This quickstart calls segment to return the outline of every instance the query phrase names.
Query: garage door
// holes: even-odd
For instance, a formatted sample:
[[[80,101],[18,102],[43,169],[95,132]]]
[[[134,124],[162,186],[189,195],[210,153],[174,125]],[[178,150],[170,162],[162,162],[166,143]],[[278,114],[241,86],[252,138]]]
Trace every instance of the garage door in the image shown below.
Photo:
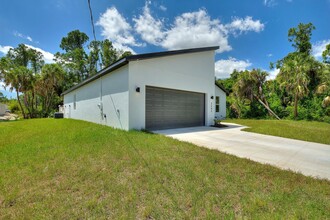
[[[175,128],[187,127],[200,126],[204,126],[204,102],[204,94],[200,93],[191,92],[167,89],[155,87],[146,86],[146,129],[151,130],[157,130]]]

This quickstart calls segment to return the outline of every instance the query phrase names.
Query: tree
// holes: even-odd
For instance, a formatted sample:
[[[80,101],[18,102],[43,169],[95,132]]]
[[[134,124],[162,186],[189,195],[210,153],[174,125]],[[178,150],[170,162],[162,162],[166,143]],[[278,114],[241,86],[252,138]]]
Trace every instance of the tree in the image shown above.
[[[11,68],[5,73],[4,78],[5,86],[8,87],[9,87],[9,91],[13,92],[15,90],[18,103],[20,107],[20,109],[24,118],[27,118],[27,116],[23,107],[22,102],[20,98],[20,91],[21,93],[24,89],[26,82],[24,82],[26,78],[24,76],[28,75],[29,70],[25,67],[23,66],[19,66],[17,67],[13,67]]]
[[[322,83],[318,86],[317,91],[316,89],[317,94],[321,95],[325,95],[324,100],[323,98],[322,106],[325,108],[329,106],[330,106],[330,69],[329,67],[325,67],[324,73],[322,77]]]
[[[274,63],[270,63],[270,68],[272,69],[276,66],[277,69],[280,69],[286,59],[291,59],[292,56],[296,56],[296,54],[300,54],[304,56],[309,56],[311,51],[312,46],[310,42],[311,36],[312,36],[312,32],[315,28],[313,24],[311,23],[305,24],[301,23],[295,28],[290,28],[288,32],[288,38],[289,42],[293,42],[292,46],[295,48],[295,51],[289,54],[283,58],[275,62],[275,66]]]
[[[330,64],[330,45],[329,43],[326,47],[327,48],[323,51],[322,55],[324,64],[325,63]]]
[[[43,55],[39,52],[31,48],[29,48],[23,44],[19,44],[17,48],[13,48],[8,51],[7,57],[11,60],[13,65],[11,70],[14,76],[15,74],[18,81],[19,88],[18,92],[23,93],[23,102],[29,114],[29,117],[32,118],[36,117],[36,108],[37,110],[36,97],[34,87],[35,80],[36,75],[40,72],[41,68],[44,64]],[[27,115],[24,116],[26,119]]]
[[[289,29],[288,34],[288,38],[289,42],[293,42],[292,46],[294,47],[295,51],[290,53],[286,56],[276,62],[276,68],[281,70],[278,79],[281,86],[294,101],[294,117],[297,118],[298,114],[298,103],[303,97],[307,97],[312,98],[314,92],[317,88],[321,81],[321,75],[322,67],[318,61],[311,56],[311,52],[312,46],[310,42],[312,32],[315,28],[313,24],[311,23],[306,24],[300,23],[297,27]],[[275,67],[271,62],[271,68]],[[304,102],[304,98],[302,101]]]
[[[23,66],[27,67],[29,63],[30,59],[30,57],[29,57],[31,53],[28,52],[29,48],[23,44],[19,44],[18,47],[14,48],[11,48],[8,52],[6,56],[12,63],[13,64],[17,66]]]
[[[120,59],[133,55],[132,52],[128,51],[124,51],[126,52],[123,52],[119,59]]]
[[[330,44],[328,44],[322,54],[324,64],[323,65],[321,78],[321,82],[318,86],[316,91],[318,95],[324,94],[325,96],[323,100],[322,105],[323,107],[327,107],[330,106]]]
[[[291,55],[296,56],[296,52],[297,53],[301,56],[306,56],[306,61],[308,60],[311,64],[308,72],[307,73],[310,79],[308,86],[308,87],[310,91],[314,91],[319,84],[321,79],[320,78],[320,67],[319,62],[314,59],[308,58],[307,57],[312,55],[311,54],[312,45],[310,41],[312,35],[312,31],[315,30],[315,26],[311,23],[307,23],[307,24],[300,23],[296,28],[290,28],[288,32],[288,34],[289,42],[293,42],[292,46],[295,48],[295,52]]]
[[[90,51],[88,58],[88,76],[92,76],[96,74],[98,70],[98,65],[100,50],[99,48],[101,43],[100,41],[91,41],[88,47]],[[101,66],[100,67],[101,69]]]
[[[55,55],[55,60],[59,63],[64,66],[69,73],[71,79],[73,84],[82,81],[88,77],[88,57],[85,51],[84,46],[87,42],[89,40],[88,36],[84,33],[77,30],[75,30],[68,33],[66,37],[63,37],[60,44],[60,48],[66,52],[62,53],[57,52]]]
[[[39,72],[44,63],[42,54],[34,49],[30,48],[23,44],[19,44],[18,47],[10,49],[5,57],[1,58],[0,67],[1,75],[6,87],[9,87],[10,91],[16,90],[16,94],[18,102],[24,118],[30,117],[31,118],[36,117],[36,113],[37,105],[35,92],[34,87],[36,76]],[[25,113],[25,109],[23,108],[22,101],[25,106],[28,114]],[[21,101],[21,93],[23,99]]]
[[[65,73],[61,66],[57,64],[46,64],[42,69],[41,74],[36,82],[36,91],[39,96],[40,96],[41,102],[42,111],[41,112],[41,116],[44,117],[48,116],[52,109],[57,108],[57,104],[59,104],[55,101],[59,100],[59,95],[57,94],[57,90],[61,87],[64,81]]]
[[[110,65],[115,62],[118,58],[118,53],[114,47],[113,48],[112,42],[107,39],[105,39],[105,40],[101,42],[101,59],[102,67],[106,67]]]
[[[280,86],[285,88],[288,94],[294,97],[294,117],[297,118],[298,114],[298,100],[307,95],[309,91],[308,89],[308,85],[310,81],[308,74],[310,70],[311,66],[310,65],[311,61],[309,56],[306,57],[302,54],[296,54],[286,59],[281,68],[278,77],[277,75],[277,79],[280,83]]]
[[[263,88],[265,84],[268,73],[259,69],[254,69],[251,71],[247,70],[241,73],[238,77],[238,79],[234,86],[234,93],[241,98],[245,98],[251,101],[251,102],[255,99],[265,107],[271,115],[275,116],[279,121],[280,119],[270,108],[263,91]]]
[[[131,55],[131,53],[126,51],[126,52],[121,53],[114,48],[111,41],[107,39],[103,41],[91,41],[88,45],[89,55],[85,50],[85,46],[89,39],[86,34],[77,30],[75,30],[68,33],[67,36],[62,38],[60,46],[65,52],[64,53],[56,52],[55,57],[56,62],[62,65],[68,73],[69,77],[68,83],[70,87],[76,83],[78,83],[93,75],[97,74],[98,70],[105,67],[110,65],[116,61],[119,57],[121,58],[125,56]]]
[[[60,48],[66,51],[66,52],[70,52],[75,50],[78,49],[83,49],[84,45],[89,39],[89,37],[84,33],[79,31],[79,30],[75,30],[70,32],[67,34],[67,37],[63,37],[61,41]]]
[[[232,93],[233,92],[233,88],[238,79],[238,77],[242,71],[241,72],[236,70],[235,68],[232,73],[231,73],[229,78],[223,79],[216,79],[217,83],[221,84],[229,93]]]
[[[312,35],[312,31],[316,28],[315,27],[312,23],[305,24],[301,23],[295,28],[290,28],[288,32],[289,42],[293,42],[292,46],[296,49],[297,52],[307,54],[305,55],[309,55],[311,51],[312,47],[310,40]]]

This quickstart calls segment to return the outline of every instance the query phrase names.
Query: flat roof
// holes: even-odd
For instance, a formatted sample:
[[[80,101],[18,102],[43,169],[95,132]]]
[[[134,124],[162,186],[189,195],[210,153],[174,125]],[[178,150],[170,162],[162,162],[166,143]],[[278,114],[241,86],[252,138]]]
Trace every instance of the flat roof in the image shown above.
[[[178,50],[159,52],[140,54],[128,56],[118,60],[109,66],[101,70],[95,75],[90,77],[67,90],[62,93],[61,95],[65,95],[99,78],[129,63],[129,61],[133,61],[140,60],[156,58],[167,56],[178,55],[183,54],[200,52],[216,50],[219,49],[219,46],[211,46],[213,47],[209,47],[195,48]]]

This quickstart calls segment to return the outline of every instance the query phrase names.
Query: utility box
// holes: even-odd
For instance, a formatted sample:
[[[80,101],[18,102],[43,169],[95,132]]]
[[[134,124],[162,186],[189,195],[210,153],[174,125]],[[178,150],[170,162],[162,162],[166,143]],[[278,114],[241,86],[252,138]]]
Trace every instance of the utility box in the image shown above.
[[[55,112],[54,114],[54,118],[57,119],[64,118],[64,114],[60,112]]]

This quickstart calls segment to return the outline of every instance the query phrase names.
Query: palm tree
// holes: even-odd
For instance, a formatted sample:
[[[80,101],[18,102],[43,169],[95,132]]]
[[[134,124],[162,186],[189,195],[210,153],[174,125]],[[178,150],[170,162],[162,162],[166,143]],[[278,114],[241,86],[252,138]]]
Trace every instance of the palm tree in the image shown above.
[[[301,98],[307,95],[309,91],[308,87],[310,80],[308,73],[310,71],[311,67],[310,68],[311,58],[305,55],[296,53],[289,56],[285,59],[278,75],[277,79],[280,83],[280,87],[285,88],[289,95],[293,96],[294,100],[294,117],[297,118],[298,114],[298,103]]]
[[[27,118],[25,111],[22,105],[22,103],[20,97],[20,92],[22,92],[22,86],[20,74],[21,73],[27,71],[25,70],[26,68],[21,66],[19,67],[13,67],[6,71],[6,73],[3,78],[4,79],[5,87],[8,87],[10,92],[16,91],[16,95],[18,103],[20,107],[22,114],[24,118]]]
[[[238,76],[238,81],[235,83],[234,88],[234,92],[238,97],[249,99],[251,102],[255,99],[265,107],[271,115],[275,116],[279,121],[280,119],[270,108],[265,96],[263,92],[263,88],[266,81],[266,77],[268,76],[268,73],[259,69],[254,69],[250,71],[247,70],[243,72]]]
[[[22,95],[24,99],[24,103],[28,112],[30,117],[35,117],[35,113],[37,108],[34,85],[36,77],[44,63],[43,59],[43,55],[39,52],[33,49],[29,48],[23,44],[19,44],[17,48],[11,48],[5,57],[1,58],[0,63],[0,75],[4,82],[6,87],[9,87],[10,91],[16,90],[17,99],[22,112],[24,118],[28,118],[22,105],[22,101],[20,97]]]
[[[321,82],[318,86],[316,90],[316,93],[319,94],[323,94],[327,95],[324,99],[321,106],[326,107],[330,106],[330,64],[325,63],[324,65],[323,63],[323,69],[321,77]],[[330,50],[330,43],[329,45],[328,44]]]
[[[36,90],[37,94],[41,97],[42,103],[42,110],[43,116],[46,116],[49,112],[50,108],[54,103],[54,98],[57,94],[57,91],[63,83],[65,74],[62,68],[57,64],[46,64],[42,69],[41,76],[37,79],[36,84]]]

